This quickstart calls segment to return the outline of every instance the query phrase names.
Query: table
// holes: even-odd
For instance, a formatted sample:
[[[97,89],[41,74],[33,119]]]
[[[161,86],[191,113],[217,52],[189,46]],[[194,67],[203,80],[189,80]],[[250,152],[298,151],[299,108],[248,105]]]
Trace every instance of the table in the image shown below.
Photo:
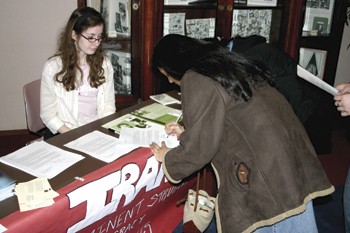
[[[139,148],[108,164],[83,153],[72,150],[63,146],[65,144],[95,130],[116,136],[117,135],[100,126],[123,115],[154,102],[150,100],[120,111],[107,117],[47,140],[51,144],[69,151],[83,155],[85,158],[67,169],[49,181],[53,189],[60,194],[55,200],[55,205],[25,212],[19,212],[17,197],[12,197],[0,202],[0,223],[7,228],[9,232],[111,232],[122,233],[131,232],[135,233],[158,232],[164,233],[171,232],[182,219],[183,206],[176,206],[176,202],[187,196],[188,188],[192,188],[195,182],[195,178],[190,178],[178,185],[173,185],[166,180],[160,164],[156,160],[149,148]],[[13,177],[19,182],[25,182],[36,178],[24,172],[4,164],[0,163],[0,170]],[[73,177],[83,177],[84,181],[77,180]]]

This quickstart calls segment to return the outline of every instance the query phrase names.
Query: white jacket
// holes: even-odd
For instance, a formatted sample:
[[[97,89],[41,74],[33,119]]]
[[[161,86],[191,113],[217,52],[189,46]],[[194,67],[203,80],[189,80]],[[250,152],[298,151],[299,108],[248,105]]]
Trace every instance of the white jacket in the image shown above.
[[[40,107],[40,115],[43,122],[50,131],[55,134],[59,128],[65,124],[68,127],[72,129],[84,125],[78,116],[78,90],[66,91],[62,84],[55,81],[54,78],[55,74],[61,71],[62,65],[61,58],[57,56],[48,60],[45,64],[42,72],[40,96],[41,96]],[[103,64],[104,74],[107,81],[98,87],[97,103],[98,109],[98,117],[101,118],[116,112],[114,89],[113,68],[109,59],[106,56]]]

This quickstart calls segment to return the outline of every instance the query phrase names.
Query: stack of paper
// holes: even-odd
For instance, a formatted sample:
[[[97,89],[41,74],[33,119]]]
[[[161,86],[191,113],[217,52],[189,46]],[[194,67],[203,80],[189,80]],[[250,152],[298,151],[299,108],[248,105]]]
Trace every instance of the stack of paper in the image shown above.
[[[0,201],[1,201],[10,197],[14,195],[14,188],[16,184],[16,180],[13,179],[8,176],[5,173],[1,172],[0,173]]]
[[[151,95],[150,98],[159,103],[164,105],[175,104],[181,104],[181,102],[175,98],[174,98],[167,94],[163,93],[164,94]]]
[[[51,206],[54,202],[53,198],[54,198],[60,195],[52,189],[47,179],[45,178],[36,178],[34,180],[16,185],[15,190],[15,194],[17,195],[20,209],[20,211],[26,211],[30,210],[44,207]]]

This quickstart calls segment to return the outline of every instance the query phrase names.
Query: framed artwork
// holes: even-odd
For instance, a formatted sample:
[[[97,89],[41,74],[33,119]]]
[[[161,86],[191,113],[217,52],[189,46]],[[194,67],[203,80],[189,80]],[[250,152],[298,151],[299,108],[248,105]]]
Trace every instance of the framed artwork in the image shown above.
[[[267,42],[269,42],[270,38],[271,25],[272,17],[272,9],[234,9],[233,12],[233,19],[231,35],[233,37],[239,36],[244,37],[252,35],[259,35],[266,38]]]
[[[131,11],[130,0],[102,0],[102,15],[105,20],[106,24],[106,28],[107,36],[111,38],[116,37],[121,35],[124,36],[130,36],[131,32]]]
[[[305,15],[303,29],[303,36],[329,36],[331,29],[331,25],[333,16],[334,0],[307,0],[306,3]]]
[[[110,58],[114,71],[114,84],[115,94],[118,95],[127,95],[131,94],[131,53],[124,52],[115,50],[106,50],[106,55]]]
[[[189,37],[200,39],[215,37],[215,18],[203,18],[201,19],[186,19],[186,35]]]
[[[313,74],[321,79],[323,79],[326,61],[327,51],[323,50],[300,47],[299,65],[301,66]]]

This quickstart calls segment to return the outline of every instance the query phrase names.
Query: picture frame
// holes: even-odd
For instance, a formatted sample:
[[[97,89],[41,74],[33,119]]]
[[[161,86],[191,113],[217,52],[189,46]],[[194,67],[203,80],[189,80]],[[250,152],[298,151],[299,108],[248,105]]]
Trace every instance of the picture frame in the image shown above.
[[[235,37],[237,36],[244,37],[254,35],[259,35],[265,38],[269,43],[270,39],[271,28],[272,16],[272,9],[233,9],[233,20],[231,33],[231,37]]]
[[[104,19],[105,19],[107,36],[110,38],[115,38],[119,36],[124,36],[129,37],[131,34],[131,0],[102,0],[102,8],[101,13]]]
[[[131,53],[119,51],[117,50],[108,49],[107,51],[106,49],[106,54],[109,58],[111,61],[114,72],[113,78],[114,80],[114,86],[115,94],[118,95],[130,95],[132,90],[131,71]]]
[[[304,21],[303,28],[303,36],[329,36],[330,34],[333,15],[334,4],[335,0],[307,0],[306,5]]]
[[[311,48],[301,47],[299,51],[299,65],[306,69],[307,70],[311,73],[323,80],[324,78],[325,64],[326,66],[327,51],[325,50],[315,49]]]

